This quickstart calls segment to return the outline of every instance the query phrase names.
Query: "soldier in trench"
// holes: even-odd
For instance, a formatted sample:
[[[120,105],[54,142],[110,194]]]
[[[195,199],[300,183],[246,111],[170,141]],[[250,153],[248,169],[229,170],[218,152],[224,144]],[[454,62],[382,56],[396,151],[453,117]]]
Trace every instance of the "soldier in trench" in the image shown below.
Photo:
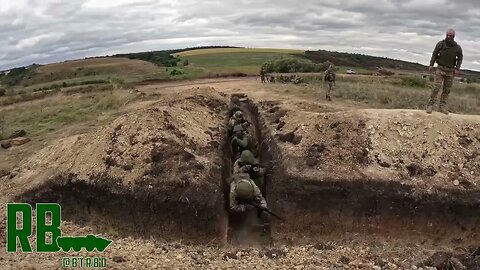
[[[237,173],[239,174],[234,174],[233,179],[231,182],[230,186],[229,207],[231,211],[236,212],[245,212],[247,208],[246,201],[251,201],[258,204],[262,207],[267,208],[267,204],[266,201],[257,185],[254,182],[247,173]]]
[[[250,150],[244,150],[241,154],[239,159],[236,160],[233,166],[233,174],[242,173],[248,173],[250,177],[261,190],[263,188],[264,182],[265,168],[262,167],[259,161]]]
[[[231,142],[234,158],[237,159],[244,150],[251,150],[249,151],[255,152],[256,148],[256,143],[251,135],[240,125],[236,125],[233,130],[233,134]]]
[[[243,112],[240,110],[236,110],[234,114],[230,119],[228,124],[229,130],[233,130],[235,126],[240,125],[246,122],[246,120],[243,115]]]

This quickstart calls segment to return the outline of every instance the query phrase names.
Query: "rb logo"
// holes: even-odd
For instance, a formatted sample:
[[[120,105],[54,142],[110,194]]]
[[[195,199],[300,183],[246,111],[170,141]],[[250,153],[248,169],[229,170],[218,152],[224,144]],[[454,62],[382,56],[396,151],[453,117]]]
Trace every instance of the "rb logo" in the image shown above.
[[[74,251],[80,251],[83,247],[90,253],[96,248],[99,252],[103,252],[112,241],[107,239],[91,235],[80,237],[62,237],[60,228],[61,220],[61,208],[59,204],[53,203],[36,203],[36,237],[37,239],[36,252],[57,252],[61,250],[66,252],[73,248]],[[30,244],[29,238],[32,234],[32,208],[30,204],[22,203],[7,203],[7,252],[17,252],[17,239],[20,241],[20,247],[22,252],[32,252],[32,248]],[[17,228],[17,214],[21,214],[21,228]],[[51,234],[51,242],[47,244],[47,233]],[[46,213],[49,213],[51,218],[49,223],[47,223]]]

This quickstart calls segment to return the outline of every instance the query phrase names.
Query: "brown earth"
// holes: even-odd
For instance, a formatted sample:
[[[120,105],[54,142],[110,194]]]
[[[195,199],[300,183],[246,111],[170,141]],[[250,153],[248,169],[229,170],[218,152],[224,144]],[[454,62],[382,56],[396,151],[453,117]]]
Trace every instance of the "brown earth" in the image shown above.
[[[451,269],[451,261],[458,260],[470,269],[479,269],[480,259],[476,251],[480,244],[478,231],[480,212],[480,116],[431,114],[411,110],[370,110],[353,103],[327,103],[291,94],[285,87],[298,89],[302,86],[263,85],[252,79],[141,86],[138,91],[160,94],[162,99],[155,103],[143,103],[107,126],[84,134],[65,138],[43,149],[1,180],[0,192],[3,212],[7,201],[59,201],[62,205],[63,222],[62,227],[64,235],[100,234],[114,241],[105,253],[110,269],[226,269],[230,268],[253,269],[413,269],[437,266],[441,269]],[[225,195],[222,191],[222,168],[224,164],[224,126],[229,96],[221,93],[246,93],[251,100],[248,106],[258,120],[257,131],[261,132],[261,160],[269,171],[266,196],[270,207],[285,218],[285,222],[272,221],[273,246],[248,246],[222,245],[226,231]],[[61,254],[6,254],[2,251],[0,259],[7,269],[30,268],[45,269],[60,268]],[[448,252],[441,259],[437,251]]]

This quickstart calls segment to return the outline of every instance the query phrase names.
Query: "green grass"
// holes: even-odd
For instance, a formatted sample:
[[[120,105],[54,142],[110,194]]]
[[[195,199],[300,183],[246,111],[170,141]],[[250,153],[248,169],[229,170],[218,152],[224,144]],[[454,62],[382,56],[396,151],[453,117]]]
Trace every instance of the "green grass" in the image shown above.
[[[239,72],[251,75],[255,75],[259,73],[261,65],[266,62],[275,58],[283,56],[298,57],[290,54],[278,52],[226,52],[222,53],[215,53],[192,55],[180,57],[183,60],[188,60],[190,66],[204,68],[209,72],[215,74],[239,73]]]
[[[135,96],[125,91],[112,91],[110,92],[89,94],[79,97],[67,96],[63,96],[50,100],[43,100],[37,103],[31,104],[19,105],[11,109],[1,111],[0,128],[0,136],[7,137],[15,130],[23,129],[27,131],[29,137],[43,134],[58,130],[68,125],[93,119],[97,117],[104,112],[117,110],[135,98]]]
[[[424,109],[431,93],[431,87],[426,87],[422,88],[415,86],[398,86],[390,84],[384,84],[380,82],[372,83],[359,82],[355,83],[339,81],[333,95],[338,98],[352,100],[363,103],[375,108],[404,109]],[[480,99],[474,98],[470,95],[457,90],[459,86],[457,84],[453,89],[449,97],[448,105],[453,112],[471,114],[480,114]]]

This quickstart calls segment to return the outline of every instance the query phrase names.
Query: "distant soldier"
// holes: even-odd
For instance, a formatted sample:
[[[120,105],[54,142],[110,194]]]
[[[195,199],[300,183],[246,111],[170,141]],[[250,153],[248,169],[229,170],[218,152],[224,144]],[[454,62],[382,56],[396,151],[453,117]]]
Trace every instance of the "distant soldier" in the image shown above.
[[[454,41],[455,33],[454,29],[449,29],[446,33],[446,38],[438,42],[433,52],[430,63],[429,72],[434,72],[434,63],[438,63],[438,65],[434,75],[435,81],[427,107],[426,112],[428,113],[432,113],[433,107],[438,93],[443,83],[443,88],[439,105],[439,111],[445,114],[448,114],[448,109],[446,106],[447,101],[453,82],[454,76],[458,76],[463,59],[462,48]]]
[[[244,173],[240,173],[233,176],[230,186],[229,205],[230,210],[234,212],[246,212],[246,202],[249,201],[256,203],[262,207],[267,208],[267,204],[266,201],[258,187],[250,178],[248,174]]]
[[[331,91],[335,82],[336,79],[334,67],[333,65],[329,65],[329,66],[325,72],[324,77],[324,84],[328,84],[328,87],[326,93],[326,99],[329,101],[331,101]]]
[[[266,81],[266,77],[267,75],[264,68],[262,67],[260,70],[261,83],[265,83]]]

